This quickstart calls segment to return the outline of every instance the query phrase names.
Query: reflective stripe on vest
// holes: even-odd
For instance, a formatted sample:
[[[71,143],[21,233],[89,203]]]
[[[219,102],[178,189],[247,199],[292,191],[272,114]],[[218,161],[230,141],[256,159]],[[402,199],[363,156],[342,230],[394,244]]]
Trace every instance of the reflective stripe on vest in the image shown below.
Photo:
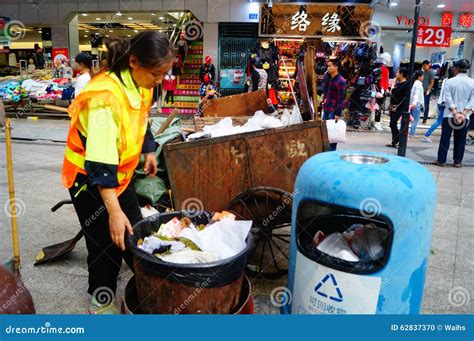
[[[88,121],[90,113],[84,109],[90,99],[100,99],[110,105],[120,124],[120,136],[117,147],[119,155],[119,161],[117,175],[119,186],[115,189],[118,197],[128,186],[138,164],[147,127],[147,120],[152,98],[152,90],[143,89],[142,102],[140,108],[136,109],[131,106],[128,98],[119,80],[104,72],[96,76],[71,104],[69,111],[71,122],[66,148],[62,174],[63,185],[68,188],[72,187],[78,173],[86,174],[84,165],[86,152],[79,134],[79,114],[86,115]],[[81,127],[86,138],[87,138],[86,127]]]

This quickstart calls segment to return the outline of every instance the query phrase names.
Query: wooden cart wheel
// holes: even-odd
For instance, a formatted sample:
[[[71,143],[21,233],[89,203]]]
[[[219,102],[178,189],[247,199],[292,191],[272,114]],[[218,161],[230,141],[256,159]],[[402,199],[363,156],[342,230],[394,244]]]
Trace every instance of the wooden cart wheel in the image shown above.
[[[247,273],[252,276],[270,279],[278,278],[287,274],[288,269],[290,234],[292,205],[293,199],[291,194],[283,190],[270,187],[255,187],[239,194],[227,205],[226,210],[235,214],[239,219],[246,220],[253,220],[253,224],[251,230],[255,238],[255,242],[254,247],[251,253],[247,267]]]

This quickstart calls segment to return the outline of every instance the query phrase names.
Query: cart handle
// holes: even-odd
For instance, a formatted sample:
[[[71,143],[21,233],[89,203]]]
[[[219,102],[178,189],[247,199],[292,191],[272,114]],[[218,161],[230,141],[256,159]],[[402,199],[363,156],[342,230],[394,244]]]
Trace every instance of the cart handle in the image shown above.
[[[59,202],[51,208],[51,211],[54,212],[56,211],[64,205],[67,204],[71,204],[73,203],[72,200],[63,200]]]

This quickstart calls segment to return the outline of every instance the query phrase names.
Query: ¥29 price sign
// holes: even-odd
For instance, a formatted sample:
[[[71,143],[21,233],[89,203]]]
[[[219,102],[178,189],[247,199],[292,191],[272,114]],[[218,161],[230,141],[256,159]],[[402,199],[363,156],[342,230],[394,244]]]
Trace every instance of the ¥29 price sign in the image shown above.
[[[452,29],[451,27],[433,26],[419,26],[418,28],[416,44],[417,46],[436,47],[450,47]]]

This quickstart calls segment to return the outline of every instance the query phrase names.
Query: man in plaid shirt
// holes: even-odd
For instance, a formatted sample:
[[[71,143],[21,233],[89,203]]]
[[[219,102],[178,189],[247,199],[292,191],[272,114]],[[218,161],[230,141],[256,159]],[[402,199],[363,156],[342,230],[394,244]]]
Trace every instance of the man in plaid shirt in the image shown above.
[[[324,120],[335,119],[336,123],[342,116],[342,110],[345,104],[346,86],[346,80],[339,74],[339,65],[336,60],[329,60],[327,63],[327,72],[324,79],[324,90],[323,88],[324,98],[323,109],[324,113],[323,118]],[[337,143],[331,143],[331,150],[336,150],[337,146]]]

